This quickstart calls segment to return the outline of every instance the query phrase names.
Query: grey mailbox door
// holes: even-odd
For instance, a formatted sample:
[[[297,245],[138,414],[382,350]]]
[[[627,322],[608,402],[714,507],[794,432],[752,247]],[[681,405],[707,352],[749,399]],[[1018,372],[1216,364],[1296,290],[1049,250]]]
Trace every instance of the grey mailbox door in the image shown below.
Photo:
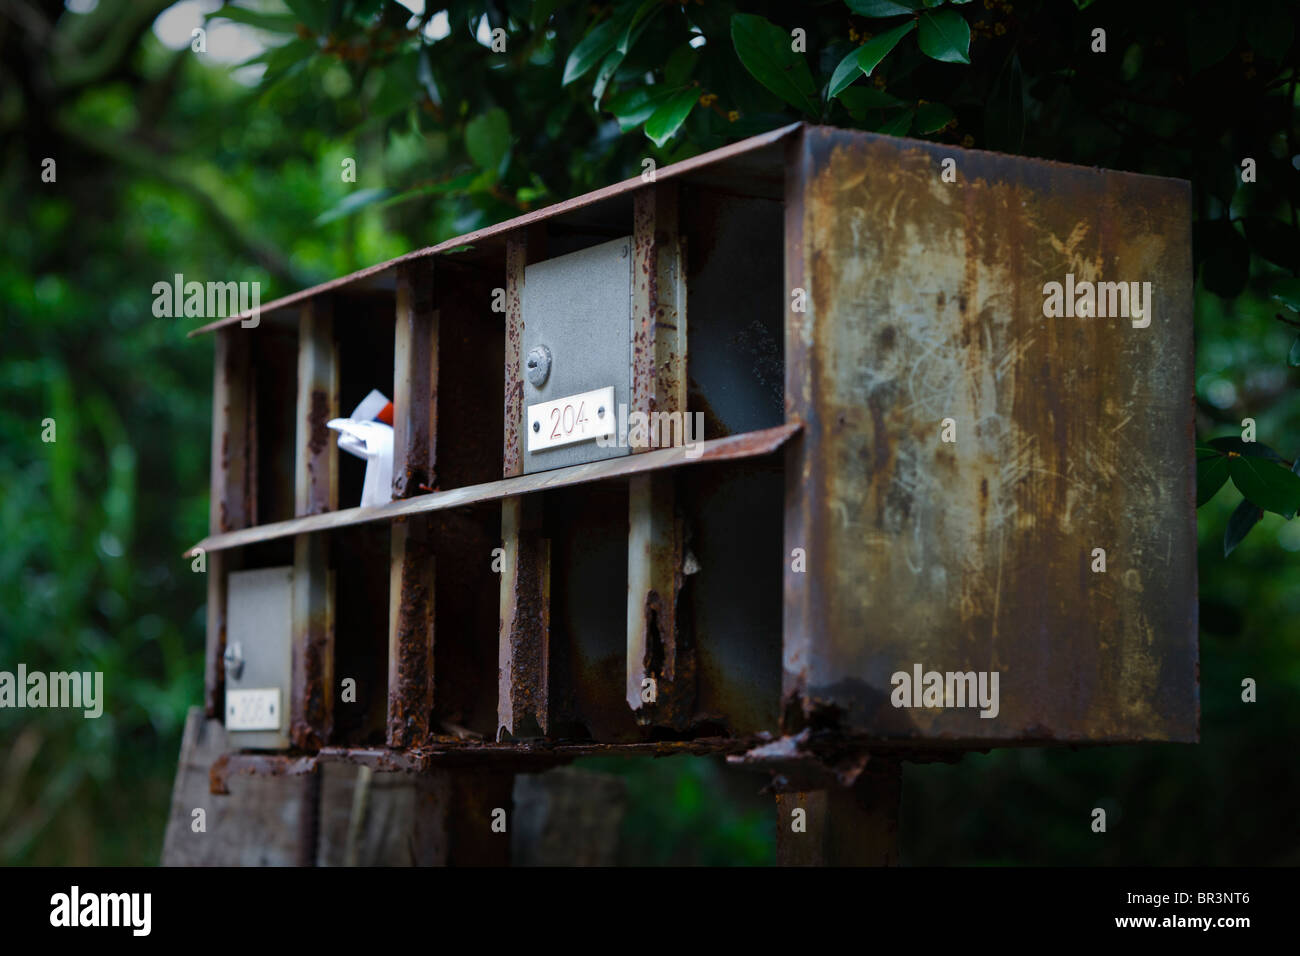
[[[632,238],[627,237],[526,266],[522,300],[524,323],[521,357],[524,366],[523,443],[524,474],[627,455],[630,449],[617,443],[621,412],[629,406],[631,353]],[[613,443],[604,446],[588,436],[595,430],[606,431],[613,425]],[[529,368],[539,356],[548,369]],[[612,408],[604,400],[612,387]]]
[[[288,718],[291,666],[292,602],[293,569],[289,567],[272,568],[233,572],[229,575],[227,615],[225,723],[233,743],[240,748],[281,749],[288,747]]]

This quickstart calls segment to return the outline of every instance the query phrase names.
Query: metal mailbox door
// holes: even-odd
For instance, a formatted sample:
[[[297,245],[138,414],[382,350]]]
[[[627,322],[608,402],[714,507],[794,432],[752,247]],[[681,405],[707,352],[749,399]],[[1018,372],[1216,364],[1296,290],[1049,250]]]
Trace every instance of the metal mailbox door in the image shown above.
[[[628,455],[628,446],[618,441],[621,414],[629,405],[631,355],[632,237],[627,237],[526,266],[522,296],[523,324],[522,356],[524,384],[524,474]]]
[[[235,572],[229,574],[227,608],[225,725],[235,747],[254,749],[283,749],[288,747],[288,715],[291,671],[292,593],[293,568],[288,566]]]

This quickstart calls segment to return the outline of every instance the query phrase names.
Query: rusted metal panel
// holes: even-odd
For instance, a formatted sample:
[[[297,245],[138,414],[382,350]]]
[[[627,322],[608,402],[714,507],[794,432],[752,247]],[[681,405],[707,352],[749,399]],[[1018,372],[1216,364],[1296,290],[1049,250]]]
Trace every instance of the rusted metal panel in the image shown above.
[[[214,346],[213,423],[211,452],[211,490],[209,527],[211,532],[223,532],[246,527],[253,522],[251,465],[250,412],[250,334],[233,328],[218,334]]]
[[[541,502],[535,499],[514,497],[502,502],[502,534],[503,542],[499,647],[498,735],[529,736],[546,733],[549,725],[550,541],[543,537],[540,525]]]
[[[541,535],[542,505],[539,499],[508,498],[502,504],[502,547],[498,652],[498,700],[497,735],[528,736],[546,732],[548,725],[548,672],[550,613],[550,542]],[[522,364],[523,320],[523,287],[527,262],[541,256],[545,235],[537,228],[513,234],[507,241],[506,266],[505,391],[503,474],[508,478],[523,473],[523,371]]]
[[[504,410],[503,477],[512,477],[523,473],[522,457],[525,440],[523,434],[523,384],[522,361],[523,323],[522,292],[526,267],[529,256],[529,236],[523,232],[508,238],[506,248],[506,323],[504,369]]]
[[[695,661],[693,649],[679,639],[680,599],[684,577],[683,524],[675,509],[676,494],[672,475],[642,475],[629,480],[628,596],[627,615],[626,701],[642,722],[683,728],[693,715],[695,699]]]
[[[210,474],[210,506],[209,531],[214,534],[245,526],[247,522],[248,474],[248,339],[239,336],[238,329],[218,332],[214,346],[214,361]],[[220,719],[224,712],[224,656],[226,641],[227,562],[224,555],[204,555],[206,573],[205,716]],[[202,549],[195,548],[187,557]]]
[[[254,445],[250,435],[250,344],[246,332],[236,328],[218,333],[214,346],[213,418],[210,469],[210,504],[209,531],[215,534],[243,528],[251,523],[253,483],[250,467]],[[224,660],[226,628],[227,572],[238,565],[238,557],[205,553],[207,586],[205,664],[205,715],[210,718],[220,718],[224,712]]]
[[[806,571],[793,559],[785,571],[785,690],[802,715],[872,739],[967,742],[1196,740],[1198,719],[1192,389],[1192,283],[1189,188],[1184,182],[1009,157],[827,128],[808,128],[789,170],[787,283],[807,291],[807,311],[787,314],[787,415],[805,426],[788,457],[786,550],[805,549]],[[1045,283],[1078,280],[1152,283],[1149,327],[1135,327],[1129,318],[1045,318]],[[999,675],[998,714],[984,719],[979,707],[894,707],[890,695],[918,665],[923,672]],[[1106,550],[1107,572],[1091,571],[1095,548]],[[941,178],[945,158],[955,159],[956,183]],[[952,419],[956,442],[943,441],[944,419]]]
[[[428,736],[433,705],[435,621],[435,557],[426,516],[421,516],[393,523],[391,536],[387,740],[390,747],[411,747],[420,743]],[[394,447],[393,490],[395,498],[408,498],[425,492],[436,480],[437,413],[439,313],[434,309],[434,280],[431,263],[407,263],[398,268],[394,364]]]
[[[390,573],[387,742],[390,747],[404,748],[419,745],[428,736],[433,705],[434,669],[435,557],[426,518],[421,516],[393,523],[391,536],[392,558]]]
[[[433,307],[433,270],[430,262],[414,262],[399,266],[396,294],[395,357],[393,404],[394,456],[392,477],[394,498],[409,498],[421,493],[436,484],[436,424],[438,412],[438,358],[439,314]]]
[[[684,412],[686,408],[686,299],[683,286],[684,277],[683,244],[678,233],[678,191],[674,183],[651,185],[634,195],[632,330],[632,374],[630,411],[644,414]],[[632,449],[633,455],[649,450],[649,445]],[[678,432],[673,443],[682,442]]]
[[[334,676],[334,573],[328,569],[328,539],[321,535],[306,535],[295,538],[294,545],[292,668],[290,703],[290,742],[297,748],[314,751],[329,740],[333,730]]]
[[[390,520],[410,515],[454,509],[508,498],[690,465],[711,464],[769,455],[780,449],[801,427],[797,422],[711,441],[694,448],[677,447],[660,449],[641,455],[601,461],[433,493],[375,508],[354,508],[207,537],[185,552],[190,557],[198,548],[211,552],[308,533]]]
[[[627,615],[626,700],[641,722],[684,728],[693,715],[695,696],[694,652],[679,639],[679,603],[683,582],[683,526],[676,507],[675,477],[671,475],[641,475],[629,480],[628,594]],[[680,427],[650,428],[657,442],[685,443],[687,321],[682,238],[678,234],[678,191],[674,183],[654,185],[637,193],[634,199],[631,413],[643,414],[649,422],[673,420],[656,416],[677,416]],[[633,454],[650,452],[650,444],[632,449]]]
[[[292,671],[290,709],[290,741],[296,748],[316,750],[330,739],[333,725],[334,647],[334,589],[329,566],[328,539],[323,535],[302,535],[294,540]],[[338,415],[339,362],[329,298],[323,297],[304,305],[300,321],[295,484],[295,514],[312,515],[337,509],[337,447],[325,423]]]
[[[295,455],[295,516],[302,516],[337,510],[338,461],[337,446],[326,423],[338,415],[339,361],[333,331],[333,316],[329,297],[319,297],[302,306],[300,322],[297,403],[297,433]]]

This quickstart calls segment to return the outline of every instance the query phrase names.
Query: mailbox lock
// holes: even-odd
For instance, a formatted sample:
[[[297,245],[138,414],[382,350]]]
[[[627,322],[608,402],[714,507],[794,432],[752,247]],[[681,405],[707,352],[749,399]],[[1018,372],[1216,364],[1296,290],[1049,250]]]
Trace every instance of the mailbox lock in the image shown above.
[[[237,641],[227,645],[223,657],[227,676],[236,679],[240,677],[244,665],[241,644]]]
[[[530,350],[526,358],[525,369],[527,379],[533,386],[539,388],[544,384],[548,377],[551,364],[551,354],[548,348],[542,344]]]

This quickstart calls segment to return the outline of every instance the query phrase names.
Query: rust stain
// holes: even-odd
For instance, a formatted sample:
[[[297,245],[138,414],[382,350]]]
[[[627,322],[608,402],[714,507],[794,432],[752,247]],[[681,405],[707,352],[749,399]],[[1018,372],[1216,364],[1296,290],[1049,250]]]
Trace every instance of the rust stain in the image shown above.
[[[308,419],[308,449],[314,459],[326,452],[329,446],[329,430],[325,424],[331,417],[329,396],[324,388],[312,388],[310,396],[310,407]]]

